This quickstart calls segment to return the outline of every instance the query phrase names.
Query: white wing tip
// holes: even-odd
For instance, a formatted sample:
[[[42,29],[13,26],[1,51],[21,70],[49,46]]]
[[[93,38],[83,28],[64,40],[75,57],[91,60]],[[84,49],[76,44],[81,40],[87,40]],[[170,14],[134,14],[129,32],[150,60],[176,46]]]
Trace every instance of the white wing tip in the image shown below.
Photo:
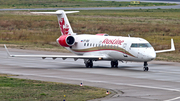
[[[5,44],[4,45],[4,46],[9,57],[10,55],[12,58],[12,56],[8,50]]]
[[[174,51],[175,51],[175,48],[173,39],[171,39],[171,50]]]
[[[160,53],[165,52],[175,51],[175,47],[173,39],[171,39],[171,49],[165,50],[156,51],[156,53]]]

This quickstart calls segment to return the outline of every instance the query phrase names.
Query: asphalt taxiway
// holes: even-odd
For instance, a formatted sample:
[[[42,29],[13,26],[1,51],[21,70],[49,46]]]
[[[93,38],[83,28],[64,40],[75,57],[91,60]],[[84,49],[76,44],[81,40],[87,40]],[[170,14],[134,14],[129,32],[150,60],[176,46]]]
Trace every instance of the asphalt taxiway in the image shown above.
[[[175,3],[179,5],[165,6],[155,6],[139,7],[86,7],[78,8],[80,7],[76,8],[73,7],[72,9],[71,7],[67,8],[68,7],[64,8],[27,8],[17,9],[19,8],[15,9],[17,8],[13,9],[15,8],[11,9],[0,9],[0,11],[19,11],[24,10],[22,11],[26,10],[24,11],[41,10],[123,10],[138,9],[180,9],[180,1],[178,0],[139,0],[137,1],[144,2],[153,2],[157,3],[155,2],[164,3]],[[99,1],[124,1],[129,2],[134,0],[96,0]]]
[[[150,69],[148,72],[144,72],[142,66],[143,68],[143,63],[129,62],[119,63],[119,68],[110,68],[110,62],[104,61],[94,62],[94,68],[85,68],[83,60],[79,60],[75,61],[73,59],[69,59],[65,60],[59,59],[54,60],[52,59],[30,58],[18,58],[8,57],[4,48],[0,48],[0,73],[15,74],[17,78],[21,78],[39,80],[75,84],[79,85],[82,81],[84,86],[85,85],[104,88],[111,90],[113,93],[113,95],[109,95],[108,97],[99,99],[97,100],[108,101],[180,101],[180,63],[171,62],[153,61],[148,63]],[[43,54],[66,55],[71,53],[46,52],[46,51],[23,50],[19,49],[9,49],[11,54],[33,54],[31,55],[39,54]]]
[[[30,8],[28,9],[29,8],[19,9],[0,9],[0,11],[26,11],[41,10],[125,10],[140,9],[180,9],[180,5],[174,5],[172,6],[154,6],[140,7],[90,7],[86,8],[88,7],[82,8]]]

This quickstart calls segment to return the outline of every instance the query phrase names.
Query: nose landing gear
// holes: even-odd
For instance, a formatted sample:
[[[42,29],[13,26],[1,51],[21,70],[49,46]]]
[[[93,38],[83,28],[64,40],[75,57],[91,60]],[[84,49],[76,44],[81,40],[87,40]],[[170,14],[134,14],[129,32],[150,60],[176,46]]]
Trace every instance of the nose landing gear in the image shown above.
[[[111,61],[111,68],[115,67],[116,69],[118,66],[118,60],[114,60],[116,61]]]
[[[144,66],[143,70],[146,71],[148,71],[149,70],[148,65],[148,63],[146,62],[144,62]]]

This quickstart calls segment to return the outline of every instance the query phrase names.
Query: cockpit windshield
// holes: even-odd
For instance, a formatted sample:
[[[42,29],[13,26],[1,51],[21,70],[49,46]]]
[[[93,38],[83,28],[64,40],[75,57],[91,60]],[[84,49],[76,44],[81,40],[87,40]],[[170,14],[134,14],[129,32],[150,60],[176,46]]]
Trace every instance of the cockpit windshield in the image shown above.
[[[132,43],[131,47],[134,48],[142,48],[145,47],[143,48],[152,47],[149,43],[148,43]]]

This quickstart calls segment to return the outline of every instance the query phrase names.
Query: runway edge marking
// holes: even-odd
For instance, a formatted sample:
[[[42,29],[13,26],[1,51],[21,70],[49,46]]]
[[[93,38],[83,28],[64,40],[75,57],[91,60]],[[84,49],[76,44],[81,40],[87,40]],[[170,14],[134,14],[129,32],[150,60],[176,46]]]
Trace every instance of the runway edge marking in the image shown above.
[[[180,99],[180,96],[178,97],[166,100],[163,101],[172,101]]]

